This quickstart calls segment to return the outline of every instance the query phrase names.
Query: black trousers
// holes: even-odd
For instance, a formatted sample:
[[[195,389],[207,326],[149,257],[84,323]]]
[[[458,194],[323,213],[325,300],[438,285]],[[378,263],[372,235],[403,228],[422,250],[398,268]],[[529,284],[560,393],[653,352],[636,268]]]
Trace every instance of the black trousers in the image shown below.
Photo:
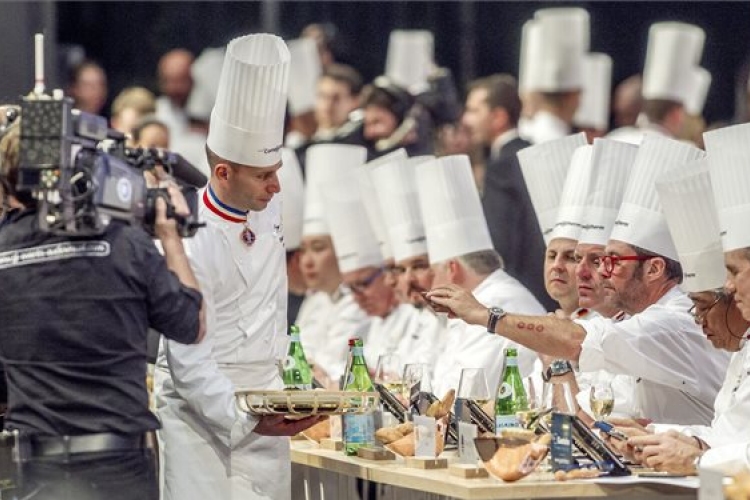
[[[158,500],[159,495],[153,451],[149,449],[72,455],[67,462],[57,457],[35,458],[23,465],[23,486],[14,498],[21,500]]]

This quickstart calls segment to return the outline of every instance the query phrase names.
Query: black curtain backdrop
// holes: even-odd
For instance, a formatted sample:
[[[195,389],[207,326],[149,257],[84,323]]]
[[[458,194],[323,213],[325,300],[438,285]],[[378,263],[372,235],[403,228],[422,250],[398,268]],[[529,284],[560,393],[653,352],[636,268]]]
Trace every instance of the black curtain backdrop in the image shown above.
[[[648,27],[653,22],[671,20],[696,24],[706,30],[706,43],[702,63],[713,75],[713,82],[704,113],[708,121],[729,120],[735,115],[736,74],[746,69],[750,48],[750,2],[603,2],[426,2],[286,1],[275,4],[278,34],[288,39],[297,37],[303,27],[312,22],[331,22],[338,28],[337,52],[340,60],[357,67],[368,80],[383,72],[389,32],[393,29],[429,29],[435,33],[436,60],[439,64],[451,68],[462,88],[469,79],[497,72],[517,73],[521,28],[524,21],[532,17],[536,9],[553,6],[578,5],[589,10],[591,17],[591,51],[608,53],[614,60],[613,85],[641,70],[645,55]],[[197,53],[204,47],[223,45],[236,35],[262,31],[264,2],[134,2],[57,2],[59,42],[65,44],[78,44],[85,48],[87,55],[101,62],[110,77],[110,98],[127,85],[144,85],[156,91],[155,72],[159,56],[173,47],[185,47]]]

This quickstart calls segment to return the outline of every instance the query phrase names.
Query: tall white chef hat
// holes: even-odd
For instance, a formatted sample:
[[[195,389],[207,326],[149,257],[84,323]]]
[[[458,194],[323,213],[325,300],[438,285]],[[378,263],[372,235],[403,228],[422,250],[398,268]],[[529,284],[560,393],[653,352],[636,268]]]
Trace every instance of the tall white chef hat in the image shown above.
[[[201,120],[209,121],[218,91],[220,77],[224,60],[225,48],[205,48],[191,65],[191,76],[194,83],[186,105],[186,112],[190,117]]]
[[[517,154],[518,159],[521,169],[545,242],[549,242],[555,224],[562,191],[573,154],[578,147],[587,144],[585,133],[581,132],[559,139],[546,142],[522,149]]]
[[[322,72],[321,64],[316,42],[312,38],[304,37],[287,42],[290,54],[289,81],[289,92],[288,99],[291,116],[296,116],[314,109],[316,96],[316,88],[317,82]]]
[[[428,78],[433,69],[434,63],[434,38],[432,32],[425,30],[395,30],[390,33],[386,62],[385,75],[398,85],[408,90],[415,95],[427,89]]]
[[[606,245],[608,241],[620,208],[625,190],[638,150],[638,146],[611,139],[596,138],[593,143],[591,176],[589,180],[585,214],[583,218],[582,228],[578,238],[579,243],[597,245]]]
[[[656,179],[670,172],[674,173],[687,163],[704,157],[705,153],[692,145],[655,134],[645,134],[637,154],[619,212],[610,239],[627,243],[676,261],[678,256],[667,227],[655,186]]]
[[[261,167],[273,166],[281,160],[280,151],[283,140],[283,128],[286,105],[290,54],[283,40],[275,35],[265,34],[256,34],[237,38],[228,43],[215,105],[212,112],[207,144],[209,148],[221,158],[243,165]]]
[[[384,260],[389,260],[394,256],[389,237],[387,226],[380,208],[374,184],[372,179],[369,173],[376,167],[394,161],[408,159],[405,149],[401,148],[377,158],[365,164],[362,168],[358,169],[358,176],[360,184],[360,191],[362,195],[365,208],[371,226],[374,231],[379,244],[380,252]]]
[[[422,255],[427,253],[427,244],[424,226],[419,206],[415,169],[416,165],[434,160],[434,156],[419,156],[410,158],[398,160],[375,166],[370,173],[378,199],[384,222],[388,230],[390,244],[393,250],[393,256],[396,262]]]
[[[610,101],[611,92],[612,60],[607,54],[599,53],[591,53],[584,56],[583,65],[584,82],[579,106],[572,122],[581,127],[588,127],[598,130],[606,131],[609,127]]]
[[[722,287],[726,277],[718,220],[707,160],[701,159],[680,167],[679,172],[671,172],[657,180],[656,187],[664,214],[683,269],[683,281],[681,288],[687,292],[697,292],[717,289]]]
[[[296,154],[292,149],[282,148],[282,167],[277,171],[281,189],[282,205],[282,222],[285,247],[288,251],[299,248],[301,242],[303,218],[304,184],[302,173]]]
[[[341,164],[353,169],[361,165],[366,160],[366,149],[361,146],[338,144],[316,144],[307,149],[305,162],[306,172],[306,185],[302,234],[306,236],[319,235],[329,235],[330,231],[322,195],[322,191],[326,186],[321,180],[327,171],[332,165]]]
[[[708,160],[720,227],[720,232],[724,252],[749,247],[750,245],[750,176],[750,123],[712,130],[703,134]]]
[[[466,155],[452,155],[421,163],[415,166],[416,181],[418,188],[420,210],[425,228],[429,258],[431,263],[436,263],[475,252],[494,249],[469,160]]]
[[[523,87],[527,91],[556,92],[582,89],[583,82],[582,64],[584,55],[588,52],[590,33],[588,12],[581,8],[550,8],[537,11],[532,25],[523,30],[523,35],[530,38],[522,43]]]
[[[682,103],[688,100],[691,92],[693,68],[699,63],[703,50],[705,34],[701,28],[690,24],[675,22],[654,23],[650,28],[647,52],[643,75],[643,87],[642,94],[645,99],[661,99],[672,100]]]
[[[686,112],[691,115],[696,116],[702,115],[703,110],[709,90],[711,85],[712,79],[711,73],[707,70],[700,67],[695,67],[691,73],[691,81],[690,92],[684,103],[684,107]]]
[[[354,165],[338,161],[323,169],[319,185],[322,192],[330,231],[340,270],[343,273],[354,271],[372,266],[378,267],[383,265],[383,258],[379,250],[379,244],[366,211],[361,191],[359,178],[361,174],[362,164]],[[362,151],[361,162],[366,159],[366,152]]]
[[[548,242],[558,238],[578,240],[587,206],[586,205],[592,174],[592,162],[593,146],[586,144],[577,148],[572,155],[569,168],[567,172],[561,194],[554,227],[549,236]]]
[[[524,93],[532,90],[529,84],[530,72],[529,68],[533,67],[532,57],[540,52],[540,45],[542,41],[541,25],[533,20],[530,20],[523,23],[522,30],[519,63],[518,77],[518,85],[519,93]]]

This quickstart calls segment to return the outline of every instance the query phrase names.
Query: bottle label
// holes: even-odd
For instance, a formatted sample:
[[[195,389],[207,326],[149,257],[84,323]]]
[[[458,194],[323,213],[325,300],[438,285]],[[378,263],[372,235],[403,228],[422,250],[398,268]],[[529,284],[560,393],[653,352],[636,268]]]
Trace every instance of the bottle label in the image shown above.
[[[506,367],[514,366],[518,366],[518,361],[517,357],[506,357],[505,364]]]
[[[505,399],[513,397],[513,391],[511,385],[507,382],[503,382],[499,388],[497,395],[497,399]]]
[[[374,419],[372,414],[354,415],[348,414],[344,416],[344,444],[366,445],[374,443]]]
[[[502,429],[520,427],[519,421],[515,415],[497,415],[495,418],[495,431],[498,435]]]
[[[362,356],[364,355],[363,348],[364,347],[358,346],[354,346],[352,349],[352,355],[355,356]]]
[[[296,367],[296,361],[294,357],[292,356],[286,356],[284,360],[283,361],[283,370],[285,371],[290,370]]]
[[[290,336],[291,342],[300,342],[300,333],[298,332],[292,332]]]

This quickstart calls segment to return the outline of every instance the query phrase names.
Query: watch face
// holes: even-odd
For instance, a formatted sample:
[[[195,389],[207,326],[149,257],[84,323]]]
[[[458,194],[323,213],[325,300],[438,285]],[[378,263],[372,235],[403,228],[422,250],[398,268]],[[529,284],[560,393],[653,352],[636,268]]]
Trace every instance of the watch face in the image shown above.
[[[552,375],[560,375],[571,371],[570,366],[568,362],[563,360],[556,360],[551,363],[550,368]]]

